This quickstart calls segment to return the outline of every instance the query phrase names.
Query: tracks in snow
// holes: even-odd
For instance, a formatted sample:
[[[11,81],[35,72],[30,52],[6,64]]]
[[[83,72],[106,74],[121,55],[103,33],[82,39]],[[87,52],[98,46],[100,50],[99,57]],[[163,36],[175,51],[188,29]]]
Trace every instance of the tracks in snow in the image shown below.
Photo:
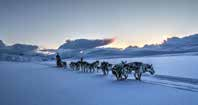
[[[143,82],[152,84],[156,85],[160,85],[169,87],[178,89],[183,90],[191,91],[194,92],[198,92],[198,79],[186,78],[181,77],[169,76],[161,75],[158,75],[154,76],[144,76],[143,78]]]

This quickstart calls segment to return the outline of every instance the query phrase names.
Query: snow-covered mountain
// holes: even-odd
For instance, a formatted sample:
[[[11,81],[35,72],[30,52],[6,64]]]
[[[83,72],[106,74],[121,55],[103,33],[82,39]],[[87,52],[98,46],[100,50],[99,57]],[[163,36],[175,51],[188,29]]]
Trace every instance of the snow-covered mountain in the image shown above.
[[[0,48],[5,47],[5,45],[1,39],[0,42]]]
[[[62,58],[78,58],[83,56],[84,57],[99,57],[104,55],[105,53],[106,57],[108,54],[108,56],[115,55],[116,52],[117,54],[117,49],[111,48],[97,48],[99,47],[110,44],[111,43],[114,41],[114,38],[109,38],[111,39],[94,39],[96,40],[84,39],[68,40],[63,44],[59,47],[58,51],[61,55]]]
[[[198,52],[198,34],[194,34],[194,35],[187,36],[182,38],[175,37],[169,38],[162,43],[163,44],[153,45],[155,44],[149,45],[145,45],[144,47],[140,48],[129,47],[124,50],[127,54],[132,53],[130,54],[137,53],[144,53],[146,55],[155,55],[166,54],[181,53],[194,52]]]
[[[84,39],[70,40],[66,40],[66,43],[65,43],[58,48],[60,49],[75,49],[84,50],[93,48],[103,46],[111,43],[115,40],[113,38],[111,39],[98,39],[94,40]]]
[[[103,58],[130,57],[151,56],[155,55],[172,54],[180,54],[192,52],[197,52],[198,54],[198,34],[193,34],[195,35],[191,35],[181,38],[175,37],[169,38],[162,43],[163,44],[158,44],[146,45],[143,47],[134,46],[130,46],[124,49],[101,47],[111,43],[115,40],[113,39],[95,39],[97,40],[84,39],[68,40],[57,49],[40,49],[39,46],[33,45],[19,44],[15,44],[10,46],[6,46],[0,39],[0,60],[7,60],[16,61],[20,58],[29,59],[39,59],[44,60],[53,59],[55,55],[56,51],[57,53],[58,51],[62,58],[78,58],[82,57],[93,58]],[[23,61],[28,61],[26,60],[20,60]]]
[[[104,57],[102,58],[113,57],[128,57],[147,56],[155,55],[170,54],[186,53],[191,52],[198,52],[198,34],[193,34],[195,35],[191,35],[181,38],[175,37],[169,38],[162,43],[163,44],[159,44],[155,45],[156,44],[148,45],[143,46],[145,47],[130,46],[124,49],[124,50],[113,48],[97,48],[93,46],[91,48],[89,44],[86,43],[94,42],[96,46],[101,44],[96,41],[76,40],[71,42],[67,42],[58,48],[60,49],[63,57],[67,56],[67,58],[70,57],[78,57],[80,56],[93,58],[94,57],[99,58]],[[83,54],[80,53],[81,50],[83,50]],[[76,47],[73,46],[77,45],[76,46]]]
[[[40,51],[39,53],[39,47],[35,45],[19,44],[15,44],[10,46],[6,46],[3,42],[4,41],[0,41],[0,62],[1,60],[6,61],[18,61],[22,62],[27,61],[31,61],[36,60],[36,61],[40,60],[38,61],[47,60],[51,58],[51,56],[49,55],[44,54]]]
[[[191,35],[181,38],[175,37],[169,38],[162,43],[163,44],[155,45],[147,45],[142,48],[147,49],[157,50],[166,51],[190,51],[188,52],[193,51],[198,51],[198,34],[193,34],[195,35]]]

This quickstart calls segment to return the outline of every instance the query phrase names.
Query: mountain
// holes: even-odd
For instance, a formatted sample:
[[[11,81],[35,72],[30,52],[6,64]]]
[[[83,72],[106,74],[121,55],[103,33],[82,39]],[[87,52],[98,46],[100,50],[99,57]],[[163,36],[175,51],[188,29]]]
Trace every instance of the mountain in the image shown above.
[[[128,47],[123,51],[125,55],[132,56],[147,56],[154,55],[171,54],[185,53],[192,52],[198,52],[198,34],[193,34],[195,35],[190,35],[185,37],[179,38],[180,37],[175,37],[169,38],[166,40],[161,44],[157,44],[145,45],[145,46],[141,48],[137,47]]]
[[[195,35],[191,35],[184,37],[180,38],[176,37],[169,38],[162,43],[163,44],[155,45],[146,45],[142,48],[145,49],[155,50],[162,51],[174,51],[189,52],[198,51],[198,34],[193,34]]]
[[[175,37],[169,38],[161,45],[165,46],[181,46],[179,47],[186,46],[198,46],[198,34],[194,34],[194,35],[187,36],[182,38]]]
[[[0,48],[7,46],[2,42],[4,41],[0,40]]]
[[[143,47],[134,46],[130,46],[124,49],[124,50],[113,48],[97,48],[98,46],[103,45],[102,40],[91,40],[79,39],[72,41],[68,41],[62,45],[60,46],[58,51],[62,56],[64,58],[78,58],[84,56],[82,57],[93,58],[99,58],[104,57],[102,58],[117,57],[132,57],[149,56],[153,55],[172,54],[184,53],[193,52],[198,52],[198,34],[193,34],[195,35],[190,35],[182,38],[176,37],[169,38],[162,43],[160,44],[155,44],[147,45],[147,44]]]
[[[39,51],[39,47],[35,45],[20,44],[16,44],[8,46],[7,46],[3,43],[4,42],[0,40],[0,61],[11,61],[24,62],[36,60],[34,61],[40,61],[47,60],[53,58],[53,55],[48,55],[43,53],[43,51]]]
[[[66,40],[66,43],[65,43],[58,48],[60,49],[75,49],[84,50],[93,48],[102,46],[107,45],[113,42],[114,40],[114,38],[110,38],[112,39],[98,39],[94,40],[84,39],[68,40]]]
[[[26,51],[30,51],[37,50],[39,47],[35,45],[19,44],[15,44],[9,47],[12,48],[10,49],[21,51],[22,52]]]
[[[17,62],[19,58],[21,59],[21,57],[29,59],[30,58],[42,59],[46,60],[49,59],[54,59],[54,56],[57,51],[60,54],[62,58],[78,58],[82,57],[89,58],[97,58],[128,57],[135,57],[150,56],[154,55],[173,54],[180,54],[192,52],[198,52],[198,34],[193,34],[195,35],[191,35],[184,37],[180,38],[178,37],[174,37],[166,39],[163,43],[159,44],[156,44],[146,45],[143,47],[134,46],[130,46],[124,49],[110,48],[102,48],[101,46],[107,45],[113,42],[114,41],[113,37],[112,39],[95,39],[97,40],[84,39],[68,40],[57,49],[46,49],[40,50],[38,46],[34,45],[20,44],[15,44],[10,46],[6,46],[0,39],[0,60],[9,60],[13,61],[13,59],[18,59],[16,60]]]

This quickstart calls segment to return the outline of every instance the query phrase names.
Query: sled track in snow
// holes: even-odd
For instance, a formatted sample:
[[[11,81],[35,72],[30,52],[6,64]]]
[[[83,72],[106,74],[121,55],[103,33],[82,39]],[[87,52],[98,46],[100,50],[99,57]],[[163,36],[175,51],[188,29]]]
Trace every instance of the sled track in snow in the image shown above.
[[[178,89],[183,90],[191,91],[194,92],[198,92],[198,86],[191,86],[174,83],[164,82],[158,81],[160,82],[154,81],[147,80],[143,81],[143,82],[151,84],[165,86]]]
[[[160,75],[157,75],[153,76],[146,76],[143,78],[143,82],[156,85],[160,85],[169,87],[178,89],[190,91],[194,92],[198,92],[198,79],[189,78],[179,77],[172,76]]]
[[[163,80],[168,80],[178,82],[182,82],[187,83],[194,84],[198,85],[198,79],[191,78],[179,77],[174,76],[162,75],[156,75],[153,77]]]

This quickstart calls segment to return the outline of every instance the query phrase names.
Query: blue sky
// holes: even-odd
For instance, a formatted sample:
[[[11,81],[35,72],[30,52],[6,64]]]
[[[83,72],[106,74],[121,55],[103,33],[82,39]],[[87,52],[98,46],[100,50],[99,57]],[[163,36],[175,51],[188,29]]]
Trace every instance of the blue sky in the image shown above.
[[[196,0],[0,0],[0,39],[4,41],[9,44],[19,43],[34,44],[39,45],[43,47],[50,48],[56,48],[63,43],[67,39],[78,39],[83,38],[92,39],[113,38],[117,40],[108,47],[114,47],[123,48],[129,45],[135,45],[142,46],[145,44],[158,43],[162,42],[165,38],[173,36],[177,36],[179,37],[192,34],[197,33],[198,21],[197,22],[198,16],[198,1]]]

